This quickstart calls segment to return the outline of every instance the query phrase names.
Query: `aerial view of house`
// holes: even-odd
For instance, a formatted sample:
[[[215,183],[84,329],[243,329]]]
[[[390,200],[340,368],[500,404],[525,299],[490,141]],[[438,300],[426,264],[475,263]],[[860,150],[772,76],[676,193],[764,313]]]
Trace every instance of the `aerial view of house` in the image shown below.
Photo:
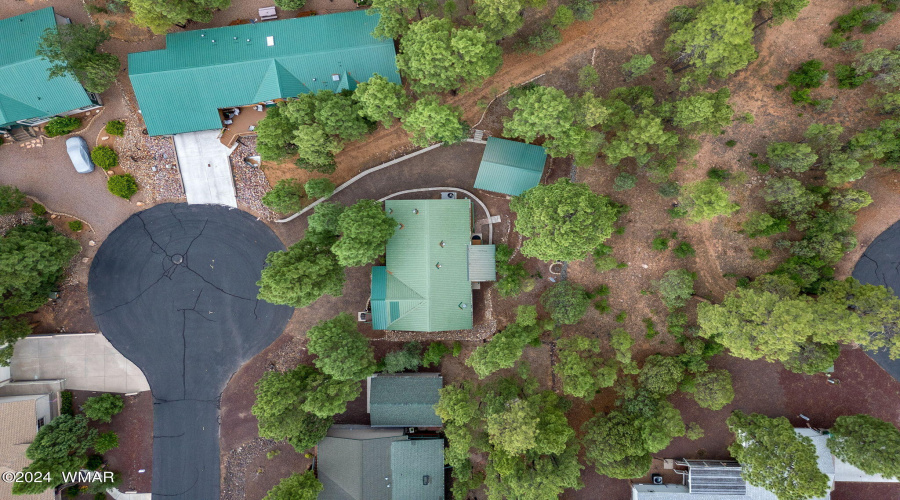
[[[374,0],[10,0],[0,3],[0,500],[900,500],[900,21],[898,0],[737,2],[732,0],[497,0],[421,2]]]

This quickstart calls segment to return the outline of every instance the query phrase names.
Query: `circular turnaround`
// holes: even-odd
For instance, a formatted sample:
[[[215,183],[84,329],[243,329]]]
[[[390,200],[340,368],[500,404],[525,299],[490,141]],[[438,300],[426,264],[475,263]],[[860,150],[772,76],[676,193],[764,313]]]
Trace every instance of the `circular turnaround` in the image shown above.
[[[154,439],[153,494],[178,498],[219,498],[218,400],[228,380],[239,367],[279,337],[294,309],[257,300],[257,283],[268,253],[285,247],[267,226],[246,212],[214,205],[163,204],[131,216],[108,237],[96,254],[89,273],[89,293],[91,309],[101,331],[115,348],[137,365],[147,377],[154,400]]]
[[[862,283],[886,286],[892,290],[895,295],[900,295],[900,256],[900,222],[897,222],[880,234],[868,247],[857,263],[853,271],[852,276]],[[866,352],[895,379],[900,380],[900,360],[891,360],[886,350]]]

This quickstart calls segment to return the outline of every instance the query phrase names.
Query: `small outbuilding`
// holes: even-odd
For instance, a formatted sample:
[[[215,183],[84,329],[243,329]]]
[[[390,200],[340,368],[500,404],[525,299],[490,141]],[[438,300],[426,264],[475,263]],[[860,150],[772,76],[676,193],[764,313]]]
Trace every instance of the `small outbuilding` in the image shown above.
[[[487,142],[474,186],[474,188],[515,196],[538,185],[542,177],[547,155],[543,147],[494,137],[489,137]]]
[[[442,422],[435,412],[434,407],[440,399],[439,391],[442,387],[442,376],[437,373],[415,373],[393,375],[375,374],[367,380],[367,409],[372,427],[442,427]]]

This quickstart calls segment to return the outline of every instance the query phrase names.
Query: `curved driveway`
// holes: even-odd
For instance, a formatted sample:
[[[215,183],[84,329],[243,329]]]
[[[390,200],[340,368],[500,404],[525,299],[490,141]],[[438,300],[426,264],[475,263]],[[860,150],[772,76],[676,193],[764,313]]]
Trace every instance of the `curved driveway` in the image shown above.
[[[219,399],[229,379],[239,367],[279,337],[294,309],[258,301],[256,282],[269,252],[285,248],[271,230],[249,213],[214,205],[163,204],[133,215],[109,236],[99,249],[89,272],[89,292],[92,312],[101,330],[113,345],[145,373],[154,399],[153,496],[190,500],[219,498]]]

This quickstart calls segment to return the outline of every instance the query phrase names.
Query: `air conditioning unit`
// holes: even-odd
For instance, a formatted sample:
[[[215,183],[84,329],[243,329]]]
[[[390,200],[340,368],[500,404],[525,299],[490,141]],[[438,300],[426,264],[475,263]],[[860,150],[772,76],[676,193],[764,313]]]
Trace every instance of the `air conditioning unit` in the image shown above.
[[[368,313],[364,311],[362,312],[358,312],[358,322],[367,322],[368,320]]]
[[[455,197],[457,197],[455,192],[441,192],[441,199],[444,200],[452,200],[457,198]]]
[[[662,485],[663,483],[663,479],[662,475],[658,474],[652,474],[651,477],[652,480],[652,484],[657,485]]]

